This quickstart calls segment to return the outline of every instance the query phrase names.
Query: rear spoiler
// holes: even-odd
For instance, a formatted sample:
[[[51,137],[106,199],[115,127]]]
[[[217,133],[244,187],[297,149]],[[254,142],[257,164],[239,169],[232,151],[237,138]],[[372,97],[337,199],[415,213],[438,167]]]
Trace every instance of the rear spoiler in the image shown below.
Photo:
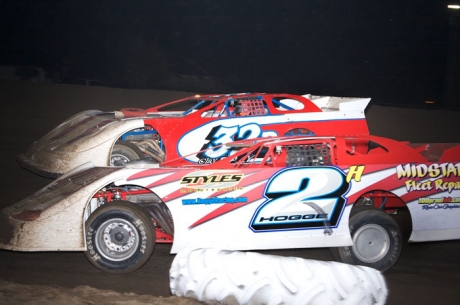
[[[318,96],[307,94],[302,96],[307,98],[313,102],[317,106],[324,111],[364,111],[372,98],[343,97],[325,96]]]

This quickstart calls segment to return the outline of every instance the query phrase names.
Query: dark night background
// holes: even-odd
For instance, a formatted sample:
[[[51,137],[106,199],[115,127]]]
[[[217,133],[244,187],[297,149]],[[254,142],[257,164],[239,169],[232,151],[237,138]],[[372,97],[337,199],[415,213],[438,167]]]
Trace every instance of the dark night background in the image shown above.
[[[379,1],[305,0],[301,1],[247,0],[198,0],[194,1],[116,0],[85,1],[69,0],[15,1],[0,0],[0,66],[31,66],[44,68],[55,81],[71,82],[78,78],[96,79],[107,86],[147,89],[163,89],[218,92],[238,92],[249,91],[307,93],[344,96],[371,96],[374,102],[382,104],[423,105],[425,101],[434,101],[436,107],[458,109],[460,105],[459,21],[458,10],[447,9],[448,1]],[[194,88],[177,80],[178,75],[192,75],[198,80]]]

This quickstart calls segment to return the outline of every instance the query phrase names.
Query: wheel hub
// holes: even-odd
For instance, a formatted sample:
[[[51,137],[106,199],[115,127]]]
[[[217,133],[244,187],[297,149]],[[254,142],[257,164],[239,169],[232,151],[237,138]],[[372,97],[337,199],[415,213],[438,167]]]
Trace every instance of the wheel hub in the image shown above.
[[[353,251],[357,258],[362,261],[366,263],[374,263],[384,258],[388,252],[390,247],[390,238],[386,230],[382,227],[378,225],[374,224],[369,224],[361,227],[356,231],[353,237]]]
[[[101,255],[113,261],[125,260],[133,255],[138,247],[139,243],[139,236],[137,231],[133,224],[123,219],[110,219],[102,224],[97,234],[96,242],[101,252]]]
[[[113,166],[123,166],[128,162],[130,161],[126,156],[122,155],[118,155],[112,154],[110,160],[110,165]]]
[[[122,233],[117,233],[113,236],[115,236],[115,238],[118,242],[122,241],[124,237]]]

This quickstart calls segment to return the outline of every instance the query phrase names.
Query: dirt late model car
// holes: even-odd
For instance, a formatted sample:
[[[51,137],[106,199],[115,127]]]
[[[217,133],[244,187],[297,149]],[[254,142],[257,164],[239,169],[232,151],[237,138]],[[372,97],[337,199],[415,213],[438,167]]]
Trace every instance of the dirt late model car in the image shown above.
[[[261,137],[299,134],[310,135],[360,135],[369,133],[365,118],[364,111],[370,100],[369,98],[345,98],[307,95],[303,96],[288,94],[265,94],[244,94],[194,96],[148,109],[121,109],[121,111],[105,112],[97,110],[85,111],[70,118],[30,146],[25,153],[19,156],[18,160],[22,166],[44,176],[55,177],[91,160],[97,166],[117,165],[131,160],[142,159],[154,160],[160,162],[183,156],[191,163],[211,163],[234,152],[233,148],[220,145],[228,142]],[[192,154],[212,146],[213,150]]]
[[[86,164],[62,176],[41,190],[17,203],[2,210],[0,216],[0,248],[21,251],[84,251],[90,262],[100,269],[111,272],[127,272],[137,269],[149,259],[156,243],[172,243],[171,254],[188,247],[215,248],[233,250],[330,247],[334,257],[343,262],[368,266],[381,270],[389,269],[398,259],[403,243],[399,220],[392,217],[396,214],[405,214],[411,227],[409,242],[418,242],[460,239],[460,144],[412,144],[374,136],[350,137],[295,137],[248,139],[226,145],[237,150],[234,155],[206,165],[190,164],[188,160],[165,162],[160,165],[145,161],[130,161],[123,167],[94,167]]]

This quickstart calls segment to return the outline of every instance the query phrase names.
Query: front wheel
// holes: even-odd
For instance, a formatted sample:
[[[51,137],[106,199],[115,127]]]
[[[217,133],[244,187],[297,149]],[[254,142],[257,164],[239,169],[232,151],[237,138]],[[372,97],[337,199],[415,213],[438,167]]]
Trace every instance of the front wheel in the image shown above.
[[[129,202],[119,201],[119,202],[107,204],[95,211],[88,219],[85,226],[86,230],[86,237],[87,249],[84,254],[92,264],[99,269],[111,273],[126,273],[131,272],[139,268],[147,262],[153,252],[155,241],[155,229],[151,218],[139,207]]]
[[[127,162],[135,160],[140,160],[145,159],[144,153],[135,145],[129,142],[125,141],[117,141],[114,146],[111,153],[110,160],[110,166],[124,166]]]
[[[382,211],[374,209],[363,209],[350,217],[350,231],[353,241],[353,246],[330,248],[334,258],[345,263],[371,267],[381,271],[385,271],[391,268],[396,262],[400,255],[402,248],[402,236],[399,228],[396,222],[386,213]]]

